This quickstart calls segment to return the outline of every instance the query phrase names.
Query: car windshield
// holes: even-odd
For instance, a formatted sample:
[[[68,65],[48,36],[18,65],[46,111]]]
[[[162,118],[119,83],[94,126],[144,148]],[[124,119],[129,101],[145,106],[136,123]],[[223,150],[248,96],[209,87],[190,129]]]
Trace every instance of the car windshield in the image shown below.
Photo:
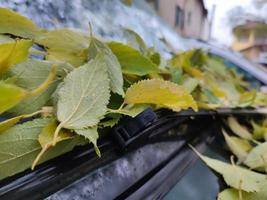
[[[167,57],[168,57],[171,50],[170,45],[177,50],[185,50],[187,44],[185,40],[174,32],[168,25],[161,20],[153,10],[145,1],[139,0],[135,1],[130,7],[117,0],[104,0],[100,1],[96,0],[84,1],[70,1],[58,0],[54,2],[50,1],[37,0],[26,4],[24,1],[17,1],[1,0],[0,5],[1,6],[10,8],[30,18],[40,26],[46,28],[72,27],[88,31],[89,27],[89,23],[91,23],[95,34],[104,38],[121,41],[126,41],[124,33],[125,28],[134,30],[136,32],[141,36],[149,47],[153,47],[158,51]]]

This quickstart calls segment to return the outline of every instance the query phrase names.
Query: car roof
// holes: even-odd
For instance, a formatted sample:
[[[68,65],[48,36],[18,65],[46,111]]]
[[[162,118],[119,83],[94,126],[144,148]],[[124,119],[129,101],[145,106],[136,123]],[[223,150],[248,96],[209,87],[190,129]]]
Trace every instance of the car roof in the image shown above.
[[[188,49],[196,48],[200,48],[206,51],[221,57],[228,60],[250,74],[254,77],[262,82],[266,85],[267,85],[267,69],[255,63],[253,63],[240,54],[240,53],[229,50],[231,49],[221,47],[217,45],[210,44],[204,41],[192,39],[187,39],[187,44],[189,45],[186,45]]]

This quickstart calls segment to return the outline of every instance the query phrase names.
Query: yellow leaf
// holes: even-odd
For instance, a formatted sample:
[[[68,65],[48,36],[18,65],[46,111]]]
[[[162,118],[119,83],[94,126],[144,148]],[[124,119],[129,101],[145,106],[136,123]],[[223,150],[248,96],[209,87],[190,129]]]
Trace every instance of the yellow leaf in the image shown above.
[[[222,132],[223,134],[227,145],[231,151],[238,159],[238,163],[242,163],[246,158],[248,154],[248,153],[252,148],[252,147],[248,141],[244,139],[237,137],[233,136],[229,136],[225,131],[226,130],[222,130]]]
[[[23,61],[27,59],[29,51],[29,49],[32,45],[32,41],[30,40],[17,40],[17,41],[10,43],[8,43],[0,44],[0,56],[1,54],[0,61],[0,74],[5,72],[13,65]]]
[[[158,79],[152,79],[150,80],[144,80],[132,85],[126,92],[125,101],[126,104],[154,104],[171,109],[178,112],[182,109],[186,109],[190,107],[197,111],[197,105],[193,98],[187,90],[183,87],[171,82]]]
[[[25,90],[12,84],[8,84],[0,81],[0,114],[6,111],[11,108],[17,104],[27,96],[28,92]]]
[[[29,118],[39,114],[43,112],[42,110],[35,112],[31,114],[27,114],[14,117],[4,121],[0,122],[0,134],[6,130],[10,128],[16,124],[18,122],[23,119]]]
[[[57,124],[55,120],[53,120],[45,126],[42,130],[38,138],[38,140],[42,148],[41,152],[38,154],[32,165],[32,170],[36,166],[38,162],[46,151],[53,146],[54,133],[57,127]],[[74,135],[68,131],[67,130],[61,129],[59,133],[56,138],[56,141],[59,142],[65,140],[70,139],[74,137]]]
[[[55,61],[64,62],[68,63],[74,66],[74,67],[78,67],[84,64],[87,60],[87,51],[85,50],[81,50],[76,52],[72,52],[64,50],[54,49],[48,49],[47,52],[46,59],[51,61]]]
[[[35,36],[41,32],[40,28],[35,25],[32,21],[25,17],[20,15],[17,13],[11,10],[4,8],[0,8],[0,33],[4,34],[8,33],[13,35],[18,36],[25,38],[29,38],[31,39],[35,38]]]
[[[21,120],[22,117],[20,116],[18,116],[13,118],[0,122],[0,133],[1,133],[8,129],[14,125]]]
[[[52,65],[51,70],[48,76],[44,82],[35,89],[29,92],[28,96],[27,96],[28,98],[31,97],[35,96],[39,94],[40,94],[45,91],[54,80],[56,76],[57,70],[57,65]]]
[[[230,128],[235,134],[244,139],[251,140],[253,140],[252,135],[245,126],[241,125],[234,117],[228,117],[227,121]]]
[[[203,76],[203,85],[211,90],[216,97],[225,97],[226,95],[225,93],[218,84],[216,78],[214,77],[209,73],[205,73]]]
[[[47,49],[47,54],[46,59],[56,61],[62,61],[67,62],[77,67],[81,65],[87,61],[88,53],[87,49],[89,45],[89,37],[77,31],[64,28],[52,31],[47,32],[40,35],[36,38],[36,42],[46,47]]]
[[[197,102],[198,108],[207,109],[215,110],[215,109],[219,107],[219,105],[217,104],[211,104],[203,102]]]

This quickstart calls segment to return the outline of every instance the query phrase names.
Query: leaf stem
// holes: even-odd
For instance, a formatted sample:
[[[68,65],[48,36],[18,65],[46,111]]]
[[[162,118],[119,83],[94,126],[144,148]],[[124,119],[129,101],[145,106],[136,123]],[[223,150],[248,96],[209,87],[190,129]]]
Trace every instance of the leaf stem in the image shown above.
[[[50,84],[54,79],[56,75],[57,67],[57,65],[52,65],[51,70],[46,80],[39,86],[35,89],[29,92],[28,96],[27,96],[28,98],[31,97],[35,96],[41,93],[47,89]]]
[[[89,22],[89,30],[90,36],[92,39],[93,35],[93,30],[91,22]]]
[[[118,110],[122,110],[125,104],[125,102],[123,102],[119,108]]]
[[[241,190],[242,186],[242,180],[240,180],[239,185],[238,191],[239,199],[239,200],[243,200],[242,195],[242,188]]]
[[[260,155],[261,158],[264,164],[265,171],[267,174],[267,170],[266,159],[265,161],[264,155]]]
[[[27,114],[23,115],[22,118],[22,119],[29,118],[42,113],[45,111],[42,110],[40,110],[33,113],[29,114]]]
[[[32,169],[33,171],[36,165],[37,165],[40,160],[42,156],[49,148],[50,146],[51,148],[51,144],[46,144],[48,145],[45,145],[35,159],[32,164],[31,170]]]
[[[52,146],[55,146],[57,142],[57,138],[61,129],[63,128],[64,123],[61,122],[57,127],[55,131],[52,143]]]

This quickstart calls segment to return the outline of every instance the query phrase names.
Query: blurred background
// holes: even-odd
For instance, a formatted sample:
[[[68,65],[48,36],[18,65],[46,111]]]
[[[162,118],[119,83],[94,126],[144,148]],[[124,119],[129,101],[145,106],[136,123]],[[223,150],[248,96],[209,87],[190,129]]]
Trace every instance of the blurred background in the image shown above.
[[[215,42],[230,48],[241,53],[251,61],[265,65],[267,64],[267,0],[233,0],[229,1],[207,0],[147,0],[150,4],[165,21],[175,29],[177,33],[185,37],[193,38]]]
[[[95,32],[105,38],[110,39],[123,40],[123,32],[121,27],[133,29],[142,36],[149,46],[153,46],[162,53],[166,53],[166,41],[173,49],[186,50],[188,46],[182,38],[191,38],[211,43],[221,47],[233,50],[239,52],[251,61],[255,63],[267,66],[267,0],[233,0],[229,1],[207,0],[105,0],[76,0],[72,1],[58,0],[38,0],[34,1],[26,0],[0,0],[0,6],[7,7],[19,12],[35,21],[40,27],[49,28],[71,27],[88,30],[88,23],[92,22]],[[174,35],[174,29],[179,35]],[[156,18],[158,14],[161,19]]]
[[[138,33],[149,47],[153,47],[165,57],[170,56],[173,52],[177,52],[199,47],[212,54],[222,58],[224,62],[227,66],[245,70],[248,80],[253,75],[267,85],[267,70],[257,69],[258,65],[267,67],[267,0],[156,0],[74,0],[70,1],[64,0],[0,0],[0,6],[12,9],[28,17],[40,26],[49,29],[65,27],[69,27],[82,30],[88,33],[89,25],[89,21],[92,25],[93,31],[98,37],[126,42],[129,38],[125,34],[125,29],[131,29]],[[174,188],[165,198],[167,200],[173,200],[177,198],[191,200],[211,200],[215,198],[219,190],[219,185],[216,176],[212,174],[204,164],[199,161],[194,167]],[[136,170],[128,174],[137,179],[143,176],[145,170],[143,166],[153,166],[157,164],[137,154],[138,160],[136,166]],[[100,191],[99,182],[103,181],[103,175],[99,170],[99,179],[94,176],[90,181],[92,191]],[[163,155],[154,162],[161,162],[164,158],[165,154],[161,153],[166,149],[171,150],[170,145],[162,145],[153,150],[153,154]],[[127,168],[132,169],[133,163],[128,161],[132,159],[123,159],[123,169]],[[64,196],[63,192],[55,195],[54,199],[59,199],[60,195]],[[119,186],[108,183],[108,189],[112,186],[116,189]],[[112,177],[104,177],[110,181]],[[250,62],[242,58],[248,58]],[[143,161],[144,165],[140,165]],[[122,187],[126,187],[123,183]]]

